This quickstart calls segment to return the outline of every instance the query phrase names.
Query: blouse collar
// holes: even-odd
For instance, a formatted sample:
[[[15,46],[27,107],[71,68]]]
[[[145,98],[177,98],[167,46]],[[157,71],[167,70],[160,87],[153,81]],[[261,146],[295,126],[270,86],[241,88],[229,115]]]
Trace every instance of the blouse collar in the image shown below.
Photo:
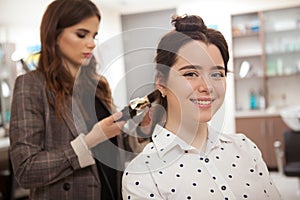
[[[180,147],[181,153],[186,152],[198,152],[199,154],[204,156],[210,153],[213,149],[217,147],[222,143],[226,143],[231,142],[231,139],[224,134],[220,132],[216,131],[216,130],[209,126],[208,129],[208,134],[206,146],[204,151],[201,151],[192,146],[184,141],[176,135],[168,130],[159,125],[156,125],[152,136],[153,144],[157,151],[159,156],[162,158],[166,155],[165,154],[169,152],[176,147]]]

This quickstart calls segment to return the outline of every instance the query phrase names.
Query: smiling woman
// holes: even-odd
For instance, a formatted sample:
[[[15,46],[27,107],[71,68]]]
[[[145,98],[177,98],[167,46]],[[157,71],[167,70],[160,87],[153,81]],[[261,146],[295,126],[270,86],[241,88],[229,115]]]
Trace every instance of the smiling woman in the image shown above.
[[[280,196],[270,177],[269,173],[260,151],[252,141],[242,134],[223,134],[208,125],[223,103],[226,90],[226,82],[227,64],[229,59],[228,48],[225,38],[220,32],[206,27],[203,21],[199,16],[175,16],[172,22],[176,28],[163,36],[157,47],[156,62],[157,75],[156,80],[156,86],[162,95],[156,101],[166,109],[166,120],[164,124],[155,126],[152,137],[152,141],[144,149],[128,166],[125,171],[122,182],[123,190],[123,199],[204,199],[208,200],[223,199],[263,199],[278,200]]]
[[[158,82],[158,86],[162,92],[168,97],[168,106],[174,109],[168,109],[168,118],[170,123],[175,122],[172,126],[176,125],[178,126],[170,129],[177,130],[182,123],[182,120],[187,119],[192,123],[191,119],[195,119],[196,121],[205,122],[209,121],[222,104],[224,99],[226,83],[224,62],[220,52],[215,45],[206,45],[205,43],[197,41],[191,41],[179,49],[176,61],[170,71],[167,83],[165,85]],[[195,113],[195,108],[200,111]]]

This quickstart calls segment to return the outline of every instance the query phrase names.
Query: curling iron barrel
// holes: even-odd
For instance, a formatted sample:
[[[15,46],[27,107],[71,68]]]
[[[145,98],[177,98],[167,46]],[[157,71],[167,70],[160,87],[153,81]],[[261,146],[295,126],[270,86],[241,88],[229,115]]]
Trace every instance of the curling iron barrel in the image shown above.
[[[151,104],[155,99],[156,94],[157,96],[158,90],[155,90],[155,91],[148,95],[144,97],[140,98],[136,98],[130,101],[129,105],[124,107],[121,111],[123,115],[121,115],[123,116],[119,119],[115,121],[126,121],[133,118],[133,117],[137,115],[138,111],[145,109],[147,106],[151,106]]]

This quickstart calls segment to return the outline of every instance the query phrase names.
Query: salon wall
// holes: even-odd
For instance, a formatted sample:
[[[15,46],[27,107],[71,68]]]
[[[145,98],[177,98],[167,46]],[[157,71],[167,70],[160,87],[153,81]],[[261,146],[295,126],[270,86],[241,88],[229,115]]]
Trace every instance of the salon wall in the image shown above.
[[[124,60],[122,55],[123,51],[122,30],[120,14],[117,10],[113,10],[99,4],[101,15],[102,17],[100,25],[98,38],[98,43],[94,54],[100,65],[99,73],[104,75],[107,79],[110,84],[115,105],[116,105],[118,110],[122,109],[126,105],[128,104],[127,98],[126,81],[124,77],[125,73]]]
[[[123,39],[125,68],[126,72],[126,79],[128,100],[138,97],[145,96],[154,90],[155,86],[154,82],[156,73],[154,60],[157,46],[162,36],[172,28],[170,21],[170,16],[176,12],[176,9],[168,9],[164,10],[160,10],[156,11],[139,13],[122,15],[121,17],[122,21]]]

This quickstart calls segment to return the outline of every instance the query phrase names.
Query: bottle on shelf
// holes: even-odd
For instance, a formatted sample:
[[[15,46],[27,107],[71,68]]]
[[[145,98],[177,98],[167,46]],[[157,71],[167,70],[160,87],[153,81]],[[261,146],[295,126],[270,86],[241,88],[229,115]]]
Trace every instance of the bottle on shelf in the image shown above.
[[[281,58],[278,58],[277,61],[277,75],[282,75],[283,73],[283,62]]]
[[[259,90],[258,98],[259,100],[259,109],[264,110],[266,106],[265,99],[262,88],[261,90]]]
[[[250,102],[250,109],[253,110],[257,109],[258,107],[258,103],[257,96],[256,92],[252,89],[251,91],[250,89],[250,94],[249,96],[250,100],[249,98]]]

